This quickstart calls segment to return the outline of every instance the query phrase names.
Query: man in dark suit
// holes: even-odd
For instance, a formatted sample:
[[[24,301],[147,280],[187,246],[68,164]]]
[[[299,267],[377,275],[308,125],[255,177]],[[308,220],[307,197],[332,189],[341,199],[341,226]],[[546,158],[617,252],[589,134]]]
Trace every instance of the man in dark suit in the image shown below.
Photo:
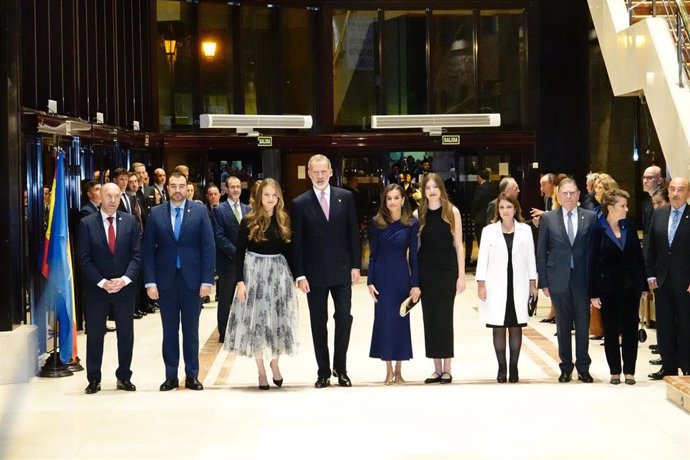
[[[179,345],[179,331],[181,322],[183,339],[183,353],[185,364],[185,387],[195,390],[203,390],[203,386],[198,379],[199,369],[199,318],[201,307],[201,298],[209,294],[213,284],[215,248],[213,230],[207,211],[203,205],[186,199],[187,178],[179,173],[173,173],[167,182],[169,200],[165,205],[153,207],[145,229],[143,246],[144,280],[149,298],[158,300],[163,328],[163,357],[165,364],[166,379],[160,387],[160,391],[168,391],[178,387]]]
[[[539,276],[539,286],[547,297],[551,297],[556,310],[557,330],[561,373],[558,382],[570,382],[574,366],[578,371],[578,379],[586,383],[594,381],[589,372],[591,360],[588,353],[589,337],[590,304],[588,293],[588,243],[591,226],[596,222],[596,213],[577,207],[580,193],[574,179],[567,178],[560,181],[557,197],[562,207],[554,211],[550,211],[542,215],[539,230],[537,257],[537,268]],[[574,322],[575,328],[576,362],[573,366],[571,330]]]
[[[240,179],[234,176],[229,176],[226,181],[226,188],[228,192],[228,199],[212,209],[215,218],[213,222],[216,246],[216,269],[218,276],[217,291],[218,295],[217,322],[219,334],[219,342],[224,342],[230,308],[236,283],[235,258],[238,230],[241,219],[252,209],[247,205],[240,203],[241,185]]]
[[[292,203],[293,249],[294,275],[297,281],[299,289],[306,293],[309,306],[312,335],[318,368],[318,377],[314,387],[321,388],[329,386],[331,373],[327,326],[328,314],[328,293],[332,296],[335,307],[335,333],[333,367],[332,374],[337,377],[340,386],[351,387],[351,381],[347,375],[346,356],[352,323],[351,308],[352,285],[360,279],[361,250],[354,199],[350,192],[328,185],[332,172],[330,161],[324,155],[313,155],[308,162],[308,174],[314,187],[297,197]]]
[[[138,277],[141,258],[140,248],[141,242],[141,234],[137,223],[132,215],[116,211],[120,201],[120,191],[117,185],[110,183],[102,187],[101,211],[90,215],[81,220],[80,224],[78,249],[82,278],[82,288],[86,303],[85,313],[87,330],[87,378],[89,383],[85,390],[88,395],[100,391],[101,368],[107,313],[112,311],[117,327],[118,359],[119,366],[116,371],[117,389],[135,392],[136,388],[131,382],[131,366],[133,345],[133,312],[136,293],[136,283],[131,282]]]
[[[487,221],[487,209],[490,202],[498,197],[498,187],[489,180],[490,174],[487,169],[483,169],[478,172],[477,179],[478,185],[475,190],[471,205],[470,214],[475,226],[475,234],[478,244],[480,244],[481,232]]]
[[[553,198],[556,176],[552,173],[545,173],[540,179],[540,191],[543,201],[543,206],[540,208],[531,208],[530,214],[532,218],[531,222],[535,228],[538,228],[541,216],[552,209],[553,205]]]
[[[78,216],[80,220],[89,215],[98,212],[100,208],[101,198],[101,184],[97,181],[93,180],[87,182],[85,186],[85,195],[88,201],[81,207]]]
[[[136,197],[140,205],[142,211],[144,226],[146,219],[150,213],[150,209],[157,204],[155,192],[153,186],[148,185],[148,174],[146,170],[146,166],[142,163],[136,162],[132,164],[132,172],[136,173],[137,183]]]
[[[113,175],[113,182],[117,184],[121,192],[121,201],[118,206],[118,210],[124,212],[134,215],[134,198],[127,195],[127,193],[129,182],[129,172],[123,168],[116,168]]]
[[[655,165],[645,168],[642,179],[643,191],[647,193],[642,206],[642,216],[641,220],[643,232],[643,241],[642,246],[645,257],[649,244],[648,240],[654,208],[652,202],[652,196],[663,186],[663,179],[661,175],[661,168]]]
[[[163,168],[158,168],[154,170],[154,182],[153,187],[157,190],[161,197],[160,199],[161,203],[168,201],[168,197],[167,192],[165,188],[166,180],[166,174]]]
[[[690,211],[686,202],[690,196],[690,185],[687,178],[675,177],[669,184],[668,189],[670,205],[653,210],[649,234],[646,264],[649,288],[655,289],[657,338],[663,364],[660,370],[648,376],[654,380],[659,380],[668,375],[678,375],[679,366],[687,376],[690,372],[690,265],[687,258],[690,253]]]

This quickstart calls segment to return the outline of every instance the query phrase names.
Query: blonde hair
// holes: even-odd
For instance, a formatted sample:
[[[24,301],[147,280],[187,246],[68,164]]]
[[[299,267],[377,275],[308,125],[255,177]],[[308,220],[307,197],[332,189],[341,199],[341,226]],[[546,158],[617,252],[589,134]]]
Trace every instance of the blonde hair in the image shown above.
[[[249,235],[249,240],[257,242],[262,242],[267,240],[265,234],[271,222],[271,216],[264,208],[261,201],[263,190],[268,187],[273,187],[278,195],[278,202],[274,209],[273,214],[276,218],[279,234],[282,240],[289,244],[291,237],[291,225],[289,216],[284,207],[284,201],[282,191],[277,181],[273,179],[269,178],[261,181],[256,190],[256,197],[255,201],[252,205],[252,209],[246,216]]]
[[[428,200],[426,194],[426,187],[429,181],[433,180],[439,188],[441,205],[442,210],[441,215],[442,219],[450,225],[451,234],[455,235],[455,218],[453,212],[453,206],[449,201],[443,179],[437,174],[432,172],[425,175],[421,183],[422,197],[418,211],[419,223],[419,231],[420,235],[425,224],[427,209],[428,211]]]

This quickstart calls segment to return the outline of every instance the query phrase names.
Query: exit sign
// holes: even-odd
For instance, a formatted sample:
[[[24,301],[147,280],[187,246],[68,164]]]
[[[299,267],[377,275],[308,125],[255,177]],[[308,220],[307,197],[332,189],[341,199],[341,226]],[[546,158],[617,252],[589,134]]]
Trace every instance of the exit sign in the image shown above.
[[[442,145],[459,145],[460,143],[460,136],[458,135],[443,135],[442,138]]]
[[[261,136],[257,138],[258,140],[258,146],[263,147],[271,147],[272,145],[272,137],[268,136]]]

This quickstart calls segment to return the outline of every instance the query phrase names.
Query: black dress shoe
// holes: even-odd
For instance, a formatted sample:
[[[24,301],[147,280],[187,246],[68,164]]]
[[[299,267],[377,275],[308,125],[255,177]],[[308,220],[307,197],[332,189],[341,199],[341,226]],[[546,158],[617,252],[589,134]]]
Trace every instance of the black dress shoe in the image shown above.
[[[133,315],[133,318],[136,319],[140,319],[144,316],[138,311],[135,311]]]
[[[151,305],[148,305],[141,309],[140,310],[148,314],[152,314],[156,312],[156,311],[155,307]]]
[[[444,372],[441,376],[440,383],[443,384],[448,384],[452,383],[452,375],[446,372]],[[444,377],[444,375],[447,375],[447,377]]]
[[[663,359],[659,358],[660,359],[655,359],[649,360],[649,363],[653,365],[663,365]]]
[[[99,382],[94,381],[89,383],[87,387],[85,389],[85,393],[88,394],[94,394],[101,390],[101,387]]]
[[[273,378],[273,383],[278,387],[282,387],[283,382],[283,378],[282,378],[279,380]]]
[[[338,385],[342,387],[351,387],[352,385],[351,381],[348,376],[346,372],[340,372],[336,370],[333,370],[333,376],[338,378]]]
[[[160,391],[170,391],[179,387],[179,380],[175,378],[173,379],[166,379],[160,387]]]
[[[499,373],[496,379],[498,383],[505,383],[507,382],[507,378],[505,373]]]
[[[136,391],[136,385],[132,384],[130,380],[122,380],[118,379],[117,382],[116,387],[118,390],[131,391]]]
[[[649,347],[650,350],[653,350],[658,349],[658,344],[650,344]]]
[[[185,380],[185,387],[192,390],[199,391],[204,389],[203,385],[202,384],[198,379],[199,378],[193,378],[187,377]]]
[[[570,372],[562,371],[561,374],[558,379],[558,382],[562,383],[566,383],[571,381],[572,376],[572,372]]]
[[[658,347],[654,349],[652,349],[650,350],[652,354],[658,354],[656,355],[660,354],[660,351]]]
[[[315,388],[324,388],[330,386],[330,378],[328,377],[318,377],[317,380],[314,385]]]
[[[115,332],[116,330],[116,328],[114,327],[110,327],[106,326],[106,333]]]
[[[583,382],[584,383],[593,383],[593,379],[589,372],[587,371],[581,371],[583,372],[578,372],[578,380]]]
[[[666,369],[662,367],[660,370],[654,373],[648,374],[648,377],[652,380],[661,380],[666,376],[676,376],[678,375],[678,371],[677,369],[673,370],[669,369]]]

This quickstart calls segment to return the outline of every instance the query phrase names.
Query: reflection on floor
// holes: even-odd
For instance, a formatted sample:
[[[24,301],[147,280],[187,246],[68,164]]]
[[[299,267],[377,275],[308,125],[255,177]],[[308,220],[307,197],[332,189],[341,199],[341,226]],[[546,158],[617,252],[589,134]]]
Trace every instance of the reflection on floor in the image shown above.
[[[546,299],[541,298],[538,314],[524,330],[519,384],[497,384],[495,358],[491,342],[491,332],[478,322],[476,285],[469,276],[467,291],[456,298],[454,380],[450,385],[425,385],[421,382],[434,370],[431,361],[424,357],[421,311],[411,311],[414,359],[402,366],[407,384],[384,386],[385,368],[381,362],[368,357],[374,307],[363,282],[355,287],[353,303],[354,322],[347,365],[353,388],[332,387],[320,390],[313,389],[316,372],[305,297],[300,296],[300,355],[280,360],[285,383],[284,388],[258,391],[254,361],[222,352],[215,329],[216,308],[212,303],[203,310],[201,318],[203,393],[183,389],[162,394],[158,389],[164,378],[158,313],[135,322],[134,381],[139,390],[133,394],[115,390],[116,345],[114,334],[107,334],[101,393],[85,396],[85,373],[56,380],[35,378],[30,384],[0,386],[0,458],[32,459],[53,458],[85,459],[106,458],[290,459],[333,458],[361,459],[500,458],[641,458],[690,459],[690,417],[666,399],[664,383],[648,381],[646,375],[656,368],[647,363],[651,356],[647,344],[656,342],[653,329],[647,343],[640,345],[636,386],[610,386],[603,348],[598,341],[591,342],[593,384],[557,384],[558,365],[554,325],[537,322],[549,311]],[[84,357],[85,336],[80,337],[80,354]]]

